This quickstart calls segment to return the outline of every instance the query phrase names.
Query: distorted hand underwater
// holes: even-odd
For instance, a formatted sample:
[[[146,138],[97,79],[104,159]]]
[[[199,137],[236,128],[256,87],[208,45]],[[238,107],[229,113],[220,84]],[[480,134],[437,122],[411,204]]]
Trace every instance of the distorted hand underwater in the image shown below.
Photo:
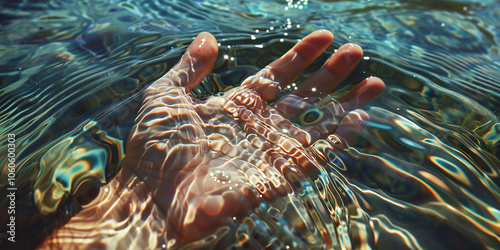
[[[238,247],[259,249],[268,246],[300,248],[322,245],[332,247],[337,240],[335,235],[315,235],[307,228],[315,221],[308,213],[304,213],[306,204],[295,201],[305,187],[301,181],[320,174],[322,167],[310,150],[311,146],[320,141],[340,150],[355,142],[369,117],[361,108],[384,90],[384,82],[375,76],[364,80],[337,101],[329,95],[347,76],[363,57],[363,50],[355,44],[347,44],[339,48],[322,67],[300,84],[295,85],[294,81],[304,69],[323,53],[333,40],[332,32],[320,29],[305,37],[284,55],[221,96],[212,96],[206,100],[196,100],[191,92],[211,71],[218,54],[217,42],[210,33],[199,33],[176,66],[146,89],[143,96],[143,103],[126,143],[126,161],[118,175],[100,190],[99,195],[62,227],[58,229],[42,243],[42,247],[64,247],[79,243],[79,247],[136,248],[219,248]],[[260,211],[264,203],[289,219],[273,220],[271,214]],[[267,102],[275,99],[285,89],[292,89],[270,107]],[[312,237],[298,237],[292,228],[307,226],[298,230]],[[327,210],[312,201],[318,213]],[[257,220],[265,222],[258,225]]]

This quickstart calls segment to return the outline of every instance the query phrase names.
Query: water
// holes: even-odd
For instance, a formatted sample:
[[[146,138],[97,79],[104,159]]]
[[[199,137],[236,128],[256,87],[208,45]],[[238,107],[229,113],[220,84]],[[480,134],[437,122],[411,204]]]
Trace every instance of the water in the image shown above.
[[[317,248],[387,248],[479,249],[500,247],[500,176],[500,125],[499,121],[500,69],[499,51],[500,5],[499,1],[413,1],[405,2],[381,1],[207,1],[43,1],[3,2],[1,6],[0,133],[2,155],[7,155],[8,134],[15,134],[16,164],[16,240],[30,245],[35,237],[44,237],[50,229],[60,225],[78,211],[76,196],[91,186],[108,182],[119,171],[125,157],[125,142],[140,105],[140,95],[146,87],[176,63],[189,43],[201,31],[212,32],[219,42],[219,56],[213,72],[194,92],[200,98],[226,91],[280,56],[301,38],[320,27],[334,32],[335,41],[319,60],[305,71],[311,73],[341,44],[351,41],[362,46],[365,52],[363,61],[341,87],[343,93],[360,80],[373,74],[386,82],[385,92],[364,108],[372,118],[356,145],[335,155],[327,145],[317,144],[313,151],[322,162],[322,171],[300,181],[306,189],[295,198],[305,209],[296,211],[314,218],[302,225],[296,214],[286,214],[275,208],[278,204],[262,203],[246,221],[248,241],[254,246],[289,247],[307,246]],[[1,225],[8,224],[8,157],[1,157]],[[0,244],[6,244],[6,226],[0,233]],[[213,173],[223,179],[223,172]]]

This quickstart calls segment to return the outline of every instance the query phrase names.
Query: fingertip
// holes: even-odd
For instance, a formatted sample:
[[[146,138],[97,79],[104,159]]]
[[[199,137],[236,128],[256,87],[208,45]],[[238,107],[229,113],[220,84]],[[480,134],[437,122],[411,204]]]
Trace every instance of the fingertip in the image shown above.
[[[349,43],[342,46],[331,56],[329,60],[325,63],[324,68],[340,81],[340,80],[345,78],[349,73],[359,62],[363,56],[363,52],[362,48],[358,45],[353,43]]]
[[[204,77],[210,73],[217,58],[218,50],[217,42],[213,35],[207,32],[202,32],[193,40],[179,62],[164,75],[149,87],[146,95],[156,94],[164,90],[159,87],[170,85],[172,86],[185,87],[192,89],[198,85]]]
[[[218,50],[217,42],[214,36],[207,32],[202,32],[195,38],[186,51],[181,60],[172,70],[177,73],[181,80],[179,85],[186,86],[191,89],[197,86],[205,76],[210,73],[217,58]],[[179,72],[183,72],[187,73],[188,77],[185,77]]]
[[[362,48],[358,45],[353,43],[349,43],[342,45],[335,53],[336,54],[344,56],[339,58],[345,59],[344,60],[344,62],[349,65],[353,65],[358,63],[362,58],[363,56],[363,52]]]
[[[327,30],[323,29],[321,30],[317,30],[311,33],[302,40],[308,40],[311,44],[312,45],[316,45],[321,47],[325,47],[329,45],[333,41],[334,37],[332,33]],[[323,50],[322,48],[321,51]]]
[[[363,81],[357,86],[346,94],[346,95],[339,99],[339,101],[345,109],[350,110],[366,105],[368,103],[381,93],[382,93],[385,87],[384,82],[380,78],[376,77],[369,77]]]
[[[333,42],[334,37],[333,33],[331,31],[324,29],[319,29],[321,30],[317,30],[311,33],[310,35],[321,37],[325,39],[330,41],[330,44],[332,40]]]
[[[351,50],[356,51],[362,55],[363,54],[363,50],[362,47],[357,44],[353,43],[348,43],[341,46],[341,48],[345,47],[347,50]]]
[[[383,92],[383,91],[385,88],[385,84],[382,79],[373,76],[366,79],[366,88],[367,88],[376,95],[378,95]]]
[[[215,63],[215,60],[218,53],[218,49],[217,42],[214,36],[207,32],[201,32],[193,41],[189,47],[188,46],[187,52],[189,52],[190,56],[195,58],[200,61],[201,64],[213,66],[213,63]]]
[[[303,58],[307,58],[307,65],[315,59],[330,45],[333,40],[333,35],[330,31],[326,30],[318,30],[311,33],[302,39],[296,44],[292,50],[302,55]]]

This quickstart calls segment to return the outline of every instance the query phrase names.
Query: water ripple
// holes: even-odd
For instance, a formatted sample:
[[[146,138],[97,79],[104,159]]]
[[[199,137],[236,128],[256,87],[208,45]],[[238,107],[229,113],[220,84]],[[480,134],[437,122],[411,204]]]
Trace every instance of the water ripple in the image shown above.
[[[236,232],[239,240],[225,245],[241,246],[248,242],[278,246],[279,240],[272,230],[296,237],[315,246],[337,248],[437,248],[478,249],[498,247],[500,218],[500,124],[498,110],[500,104],[499,1],[413,1],[405,2],[383,1],[244,1],[239,4],[225,0],[185,1],[29,1],[1,3],[0,62],[0,137],[16,133],[17,219],[19,236],[42,237],[82,209],[96,194],[104,200],[118,187],[99,188],[111,180],[120,169],[124,158],[124,143],[140,105],[140,93],[150,83],[171,68],[197,33],[204,31],[212,32],[218,38],[220,55],[213,71],[194,92],[200,99],[227,91],[280,55],[313,29],[324,28],[334,31],[337,40],[305,73],[313,72],[341,43],[354,42],[365,48],[365,59],[341,86],[340,94],[353,87],[351,83],[370,75],[382,77],[387,85],[387,91],[366,108],[371,117],[359,143],[344,151],[321,141],[309,150],[321,163],[322,168],[313,173],[304,173],[290,168],[284,174],[300,198],[277,199],[276,204],[262,203],[236,228],[221,228],[212,235],[186,246],[211,245],[230,232]],[[124,201],[115,221],[102,221],[106,208],[93,215],[82,210],[77,230],[68,229],[64,234],[66,239],[96,247],[123,248],[141,246],[153,242],[160,247],[174,247],[178,243],[165,241],[166,220],[146,193],[140,193],[136,200]],[[284,181],[263,172],[250,181],[266,191]],[[121,242],[111,241],[105,227],[123,230],[126,234]],[[214,178],[221,181],[232,173],[224,169],[213,173]],[[3,208],[6,203],[6,181],[1,181],[0,189]],[[0,154],[6,155],[6,140],[0,142]],[[88,221],[108,225],[101,229]],[[5,167],[8,159],[1,157],[0,164]],[[264,175],[270,182],[259,185]]]

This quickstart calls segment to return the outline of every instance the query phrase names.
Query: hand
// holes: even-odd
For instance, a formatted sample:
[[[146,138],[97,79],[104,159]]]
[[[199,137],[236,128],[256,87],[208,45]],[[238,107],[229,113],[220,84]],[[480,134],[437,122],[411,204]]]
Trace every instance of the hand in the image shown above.
[[[164,76],[145,90],[143,105],[127,143],[127,162],[124,168],[145,182],[179,238],[186,239],[223,222],[228,218],[241,216],[257,204],[261,194],[271,200],[275,194],[285,194],[291,189],[283,176],[282,169],[292,161],[299,165],[305,165],[301,156],[303,152],[301,148],[320,138],[326,138],[334,132],[347,141],[355,139],[368,115],[363,111],[355,109],[366,104],[383,90],[384,84],[379,78],[370,78],[362,82],[337,102],[333,102],[327,96],[349,73],[362,57],[362,48],[353,44],[344,45],[328,60],[324,66],[276,103],[274,107],[269,107],[266,102],[275,98],[278,93],[290,83],[331,44],[333,36],[329,31],[321,30],[312,33],[303,39],[286,54],[243,82],[241,86],[233,89],[220,97],[212,97],[205,101],[194,100],[190,90],[197,86],[205,76],[210,73],[217,56],[217,42],[210,33],[201,33],[192,43],[179,63]],[[290,121],[304,125],[299,128]],[[289,159],[294,153],[297,159]]]
[[[333,35],[324,29],[309,34],[283,56],[243,82],[241,86],[228,91],[222,96],[212,96],[205,101],[195,100],[191,92],[211,70],[217,57],[218,49],[215,38],[209,33],[200,33],[186,51],[180,62],[165,75],[146,89],[143,103],[126,145],[126,161],[121,171],[110,185],[123,200],[129,191],[134,193],[128,200],[140,199],[141,195],[150,197],[144,202],[153,203],[166,222],[164,231],[168,240],[175,239],[178,244],[197,239],[223,225],[233,225],[232,219],[241,219],[261,202],[274,200],[292,193],[298,184],[293,182],[287,175],[295,168],[306,174],[316,169],[317,164],[305,149],[318,139],[328,139],[345,145],[355,141],[365,122],[369,119],[368,114],[358,108],[369,102],[384,89],[384,82],[374,77],[366,79],[339,100],[334,100],[328,96],[362,58],[363,53],[359,45],[347,44],[338,49],[320,69],[270,107],[266,102],[274,99],[288,85],[332,43]],[[126,218],[131,214],[127,209],[123,214],[115,217]]]

